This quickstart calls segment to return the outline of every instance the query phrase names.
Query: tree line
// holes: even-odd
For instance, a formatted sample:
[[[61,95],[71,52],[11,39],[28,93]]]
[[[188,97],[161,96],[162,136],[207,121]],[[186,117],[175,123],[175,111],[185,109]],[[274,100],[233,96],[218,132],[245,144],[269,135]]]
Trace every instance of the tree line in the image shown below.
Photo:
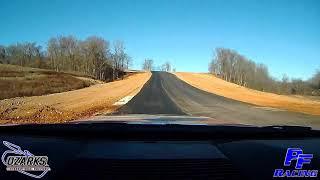
[[[320,95],[320,71],[317,71],[311,79],[304,81],[301,79],[289,79],[288,75],[283,75],[282,80],[277,80],[270,76],[267,66],[263,64],[256,63],[235,51],[230,49],[224,48],[216,48],[212,59],[209,65],[209,72],[227,81],[246,87],[258,90],[260,91],[271,92],[279,94],[290,94],[313,95]]]
[[[94,77],[96,79],[108,81],[123,77],[125,70],[129,68],[132,60],[127,53],[123,41],[116,41],[110,44],[110,42],[100,37],[94,36],[89,37],[84,40],[80,40],[72,36],[59,36],[51,38],[48,40],[46,49],[38,45],[34,42],[30,42],[18,43],[7,46],[0,45],[0,63],[32,67],[49,69],[61,72],[77,72]]]
[[[172,69],[171,63],[168,61],[167,61],[163,64],[159,66],[155,67],[153,59],[145,59],[143,63],[142,64],[142,69],[146,71],[151,71],[156,70],[169,72],[171,71],[175,71],[175,68]]]

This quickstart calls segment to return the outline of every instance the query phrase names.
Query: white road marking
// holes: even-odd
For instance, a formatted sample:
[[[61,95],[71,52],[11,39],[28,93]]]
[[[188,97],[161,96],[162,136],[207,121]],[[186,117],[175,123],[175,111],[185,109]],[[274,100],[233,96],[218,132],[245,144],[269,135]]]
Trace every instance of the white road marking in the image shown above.
[[[123,98],[113,104],[114,105],[123,105],[130,101],[134,96],[127,96]]]

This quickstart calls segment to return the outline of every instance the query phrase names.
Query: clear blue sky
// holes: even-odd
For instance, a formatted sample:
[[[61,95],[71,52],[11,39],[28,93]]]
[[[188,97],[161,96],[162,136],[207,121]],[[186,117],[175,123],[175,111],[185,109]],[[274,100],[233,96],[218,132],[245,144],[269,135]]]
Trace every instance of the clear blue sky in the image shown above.
[[[269,68],[270,73],[275,77],[280,77],[285,72],[291,77],[309,78],[320,66],[320,0],[254,0],[248,1],[236,0],[232,1],[224,0],[196,0],[192,1],[184,0],[142,0],[86,1],[80,0],[74,1],[58,0],[60,1],[26,0],[17,1],[13,0],[2,0],[0,6],[0,44],[6,45],[17,42],[34,41],[44,46],[49,38],[58,35],[73,35],[81,39],[91,35],[97,35],[109,40],[124,40],[129,54],[134,58],[134,68],[140,68],[144,58],[153,58],[159,65],[168,59],[180,71],[206,72],[214,48],[219,47],[231,48],[257,62],[266,64]]]

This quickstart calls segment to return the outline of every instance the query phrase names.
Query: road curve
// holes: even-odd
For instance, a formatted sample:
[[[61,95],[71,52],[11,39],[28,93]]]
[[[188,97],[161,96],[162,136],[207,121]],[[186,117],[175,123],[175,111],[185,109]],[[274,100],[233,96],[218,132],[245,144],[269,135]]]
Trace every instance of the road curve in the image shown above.
[[[320,127],[320,116],[315,116],[275,109],[256,106],[230,99],[203,91],[192,86],[184,82],[171,73],[161,72],[152,72],[152,76],[139,93],[129,102],[118,110],[117,114],[168,114],[183,115],[206,116],[220,121],[222,120],[228,123],[264,125],[270,125],[274,124],[281,125],[291,125],[314,126]]]

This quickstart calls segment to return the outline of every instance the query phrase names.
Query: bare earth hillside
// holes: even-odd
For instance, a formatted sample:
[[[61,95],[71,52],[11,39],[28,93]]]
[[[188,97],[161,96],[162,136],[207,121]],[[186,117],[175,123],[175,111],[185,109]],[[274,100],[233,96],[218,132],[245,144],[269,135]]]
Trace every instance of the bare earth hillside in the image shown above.
[[[68,121],[95,114],[100,112],[109,113],[117,109],[119,106],[113,104],[124,97],[129,96],[133,96],[137,94],[150,77],[152,73],[137,73],[127,77],[123,80],[107,83],[94,85],[90,87],[72,91],[41,96],[23,97],[1,100],[0,103],[0,123],[55,123]]]
[[[299,112],[307,114],[316,115],[320,115],[320,101],[309,98],[296,97],[292,96],[279,95],[271,93],[268,93],[250,89],[225,81],[210,74],[200,73],[191,73],[179,72],[174,74],[182,80],[193,86],[202,90],[222,96],[236,100],[260,106],[259,108],[273,108],[282,109],[295,112]]]

